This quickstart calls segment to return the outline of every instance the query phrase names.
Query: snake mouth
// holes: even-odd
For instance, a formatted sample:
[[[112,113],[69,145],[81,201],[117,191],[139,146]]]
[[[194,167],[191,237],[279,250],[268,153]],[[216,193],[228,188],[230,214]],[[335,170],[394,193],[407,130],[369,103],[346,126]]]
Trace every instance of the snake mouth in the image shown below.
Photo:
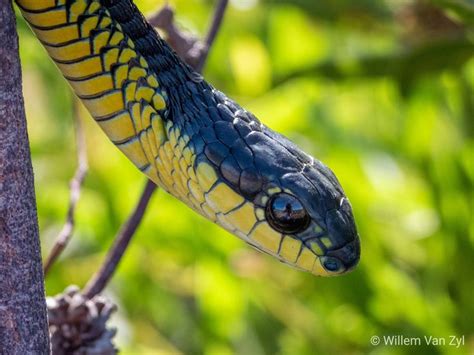
[[[312,273],[318,276],[338,276],[352,271],[358,263],[360,259],[360,244],[359,239],[356,239],[339,249],[330,251],[325,255],[318,257],[312,269]]]

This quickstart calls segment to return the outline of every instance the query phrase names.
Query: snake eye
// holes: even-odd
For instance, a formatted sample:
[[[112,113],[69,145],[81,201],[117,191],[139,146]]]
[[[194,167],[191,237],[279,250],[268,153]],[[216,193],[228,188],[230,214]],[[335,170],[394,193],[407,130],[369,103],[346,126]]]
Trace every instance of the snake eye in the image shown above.
[[[286,193],[281,193],[271,197],[271,198],[268,202],[266,209],[266,218],[270,225],[276,230],[283,233],[295,233],[304,230],[309,225],[310,219],[304,207],[296,197]]]

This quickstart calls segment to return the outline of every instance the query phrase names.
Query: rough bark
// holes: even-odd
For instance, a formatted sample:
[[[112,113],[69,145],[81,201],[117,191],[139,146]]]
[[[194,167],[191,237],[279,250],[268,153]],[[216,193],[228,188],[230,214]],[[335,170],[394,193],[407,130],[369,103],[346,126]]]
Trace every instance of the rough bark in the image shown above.
[[[0,0],[0,354],[49,354],[49,338],[37,219],[33,174],[30,156],[21,86],[21,74],[18,53],[18,42],[15,25],[15,17],[10,0]]]

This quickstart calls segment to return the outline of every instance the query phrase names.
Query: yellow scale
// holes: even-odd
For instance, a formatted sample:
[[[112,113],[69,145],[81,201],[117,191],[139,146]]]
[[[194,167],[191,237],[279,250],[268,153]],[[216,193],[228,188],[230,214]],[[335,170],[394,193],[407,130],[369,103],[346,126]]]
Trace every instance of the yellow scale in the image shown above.
[[[98,0],[89,4],[83,0],[76,1],[71,5],[68,19],[63,0],[17,0],[25,17],[61,71],[105,133],[120,150],[155,183],[185,202],[195,210],[255,246],[297,267],[320,274],[328,274],[320,265],[319,258],[299,241],[276,232],[266,223],[264,211],[260,209],[255,210],[255,206],[219,180],[215,170],[210,164],[200,163],[194,170],[195,154],[186,144],[190,140],[169,122],[165,125],[159,113],[166,108],[165,100],[158,90],[159,84],[156,76],[148,70],[148,62],[134,50],[134,43],[126,38],[120,26],[107,16],[99,18],[97,11],[101,6]],[[84,14],[91,15],[80,25],[76,24],[77,17]],[[123,40],[127,41],[127,47],[122,51],[116,46]],[[90,42],[90,30],[102,30],[94,38]],[[131,59],[140,63],[139,67],[129,65]],[[113,47],[100,54],[106,46]],[[112,74],[111,67],[116,67]]]

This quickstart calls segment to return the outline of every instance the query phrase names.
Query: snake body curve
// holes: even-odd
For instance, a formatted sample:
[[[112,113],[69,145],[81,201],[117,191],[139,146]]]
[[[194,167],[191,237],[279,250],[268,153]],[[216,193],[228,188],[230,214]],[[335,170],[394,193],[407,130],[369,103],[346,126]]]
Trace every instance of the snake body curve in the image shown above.
[[[289,140],[265,126],[252,114],[214,88],[178,58],[166,43],[147,22],[131,0],[16,0],[25,18],[74,90],[111,141],[143,172],[158,185],[210,220],[218,224],[256,248],[290,265],[317,275],[337,275],[352,269],[359,261],[360,245],[351,207],[335,175],[322,163],[303,152]]]

